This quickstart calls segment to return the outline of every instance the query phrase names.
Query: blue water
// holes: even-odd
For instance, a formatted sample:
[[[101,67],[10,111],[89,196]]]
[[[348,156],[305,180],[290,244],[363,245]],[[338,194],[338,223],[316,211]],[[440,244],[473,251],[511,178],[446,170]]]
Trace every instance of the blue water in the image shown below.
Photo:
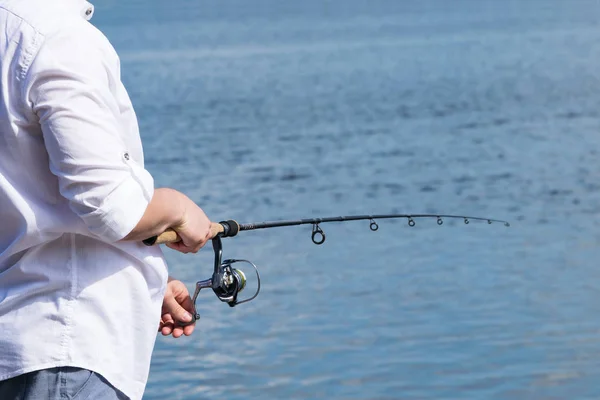
[[[380,221],[380,231],[370,232],[367,222],[322,225],[328,237],[323,247],[310,243],[310,226],[259,231],[224,240],[225,257],[252,259],[261,269],[263,289],[256,301],[231,309],[207,291],[200,299],[201,320],[194,336],[177,340],[160,337],[155,348],[146,399],[280,399],[284,398],[427,399],[600,399],[600,3],[596,1],[465,1],[320,0],[108,1],[97,3],[94,23],[107,34],[121,56],[123,77],[138,114],[148,164],[158,186],[170,186],[187,193],[216,221],[231,218],[244,222],[303,217],[396,212],[462,213],[510,220],[510,229],[499,224],[421,221],[412,229],[403,221]],[[189,284],[211,276],[212,252],[209,246],[196,256],[166,252],[172,275]]]

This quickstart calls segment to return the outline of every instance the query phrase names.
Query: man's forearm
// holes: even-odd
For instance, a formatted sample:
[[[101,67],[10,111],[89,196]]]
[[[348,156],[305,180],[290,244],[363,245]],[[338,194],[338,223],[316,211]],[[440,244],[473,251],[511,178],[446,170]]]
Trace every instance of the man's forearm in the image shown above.
[[[181,225],[184,219],[185,210],[186,196],[176,190],[167,188],[155,189],[153,196],[144,213],[141,219],[135,227],[123,240],[140,241],[160,234],[168,228]]]

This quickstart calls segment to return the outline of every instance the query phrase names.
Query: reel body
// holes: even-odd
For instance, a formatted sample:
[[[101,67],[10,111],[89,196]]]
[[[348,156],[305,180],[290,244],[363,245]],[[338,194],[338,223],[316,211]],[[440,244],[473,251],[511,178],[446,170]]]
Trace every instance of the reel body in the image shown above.
[[[194,317],[196,321],[200,319],[200,315],[196,312],[196,301],[201,289],[211,288],[219,300],[226,303],[231,307],[248,302],[256,298],[260,291],[260,276],[256,265],[247,260],[230,259],[222,260],[222,247],[221,236],[217,235],[212,240],[212,244],[215,255],[214,264],[214,270],[211,278],[197,282],[195,291],[192,299],[194,306]],[[242,270],[231,267],[236,263],[245,263],[249,264],[254,268],[257,279],[257,290],[252,296],[243,300],[238,300],[238,294],[245,288],[247,281],[246,276]]]

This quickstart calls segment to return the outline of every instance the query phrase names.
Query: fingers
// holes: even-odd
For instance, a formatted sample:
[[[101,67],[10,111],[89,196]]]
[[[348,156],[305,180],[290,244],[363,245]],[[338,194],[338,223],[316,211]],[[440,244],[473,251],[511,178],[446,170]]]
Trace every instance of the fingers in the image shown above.
[[[192,253],[196,253],[203,247],[206,242],[203,243],[195,247],[191,247],[182,242],[179,242],[175,243],[166,243],[166,246],[172,249],[180,252],[185,254]]]
[[[183,328],[183,333],[185,336],[189,336],[194,332],[195,328],[195,323],[193,324],[188,325],[184,327]]]
[[[197,253],[208,241],[212,239],[212,235],[211,230],[207,230],[205,237],[199,242],[197,243],[195,247],[193,247],[192,253]]]
[[[201,249],[212,236],[211,230],[215,230],[219,227],[212,223],[201,208],[188,198],[184,197],[183,206],[185,210],[179,222],[170,228],[176,231],[182,243],[178,245],[177,244],[169,245],[170,248],[185,253],[196,253]]]
[[[201,248],[205,246],[208,241],[212,239],[211,231],[207,231],[205,238],[191,246],[186,244],[183,240],[178,242],[165,243],[165,245],[170,248],[185,254],[192,253],[197,253]]]
[[[173,319],[169,313],[165,313],[161,318],[160,329],[160,331],[163,336],[167,336],[171,334],[173,330],[174,326],[174,322]]]
[[[182,242],[177,242],[175,243],[166,243],[166,246],[172,249],[180,252],[186,254],[190,252],[190,249]]]
[[[165,296],[163,303],[163,309],[166,309],[174,321],[176,325],[186,325],[194,321],[192,314],[179,304],[177,300],[174,296]],[[190,311],[193,309],[193,306],[189,307]],[[188,300],[190,296],[186,296],[186,300]],[[191,299],[189,301],[191,304]]]
[[[176,338],[180,337],[184,335],[188,336],[192,334],[195,328],[195,318],[193,315],[195,308],[193,302],[185,285],[180,281],[170,278],[168,282],[166,291],[163,300],[161,322],[160,320],[159,329],[164,336],[171,335]]]
[[[173,326],[171,325],[164,325],[161,330],[161,334],[164,336],[168,336],[172,333],[173,329]]]
[[[162,318],[159,326],[159,330],[163,336],[167,336],[171,335],[175,338],[181,337],[182,335],[189,336],[194,332],[195,327],[195,323],[182,326],[176,324],[173,320],[171,314],[164,314]]]
[[[188,312],[193,313],[195,312],[195,308],[191,298],[187,294],[184,299],[181,301],[181,305],[184,309],[190,311]],[[183,331],[181,332],[187,336],[191,335],[193,332],[195,328],[195,320],[193,324],[189,324],[183,327]]]

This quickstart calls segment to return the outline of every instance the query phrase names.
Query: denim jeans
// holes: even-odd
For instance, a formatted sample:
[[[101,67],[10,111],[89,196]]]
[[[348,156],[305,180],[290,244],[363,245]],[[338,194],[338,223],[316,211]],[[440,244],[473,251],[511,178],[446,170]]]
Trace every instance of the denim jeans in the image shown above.
[[[112,386],[100,374],[83,369],[71,367],[57,367],[28,373],[0,382],[0,399],[7,400],[127,400],[126,396]]]

